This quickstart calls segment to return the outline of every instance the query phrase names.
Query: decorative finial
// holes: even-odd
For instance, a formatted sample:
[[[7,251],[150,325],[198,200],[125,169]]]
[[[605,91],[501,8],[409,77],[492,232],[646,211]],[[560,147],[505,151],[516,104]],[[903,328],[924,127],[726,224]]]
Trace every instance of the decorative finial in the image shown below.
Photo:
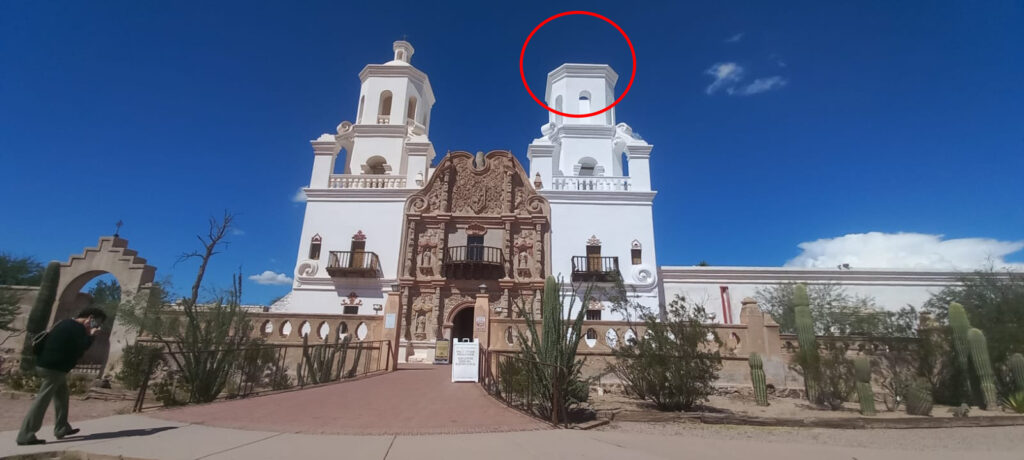
[[[119,231],[120,229],[123,225],[123,221],[119,219],[120,220],[116,223],[116,227],[115,232],[113,236],[116,238],[119,237]]]

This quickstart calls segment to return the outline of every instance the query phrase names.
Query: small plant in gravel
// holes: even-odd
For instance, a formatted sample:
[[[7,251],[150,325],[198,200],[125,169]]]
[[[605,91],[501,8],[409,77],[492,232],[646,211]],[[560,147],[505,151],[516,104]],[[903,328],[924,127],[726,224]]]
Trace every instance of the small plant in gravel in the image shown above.
[[[958,418],[963,418],[968,417],[970,411],[970,407],[966,404],[961,404],[960,406],[955,408],[951,408],[950,411],[953,415],[953,417]]]
[[[1002,400],[1002,406],[1008,410],[1020,414],[1024,414],[1024,391],[1019,391],[1006,396]]]

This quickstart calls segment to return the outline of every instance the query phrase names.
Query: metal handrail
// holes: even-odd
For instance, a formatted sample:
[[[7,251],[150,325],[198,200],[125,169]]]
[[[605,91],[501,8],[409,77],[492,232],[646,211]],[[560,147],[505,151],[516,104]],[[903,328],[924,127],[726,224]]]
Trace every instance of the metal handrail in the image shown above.
[[[504,263],[504,254],[501,248],[478,245],[469,245],[465,246],[455,246],[447,248],[443,263],[447,264],[452,263],[471,263],[501,265]]]
[[[376,253],[367,251],[330,251],[328,264],[326,268],[331,275],[338,274],[354,273],[369,274],[379,278],[382,274],[379,258]]]
[[[572,269],[573,273],[593,273],[606,274],[619,271],[618,257],[582,256],[572,256]]]

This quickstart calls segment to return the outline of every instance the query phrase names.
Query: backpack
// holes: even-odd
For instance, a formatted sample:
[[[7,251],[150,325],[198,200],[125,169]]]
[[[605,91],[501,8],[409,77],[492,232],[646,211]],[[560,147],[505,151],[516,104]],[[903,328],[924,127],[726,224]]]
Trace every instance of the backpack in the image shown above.
[[[44,331],[34,335],[32,338],[32,350],[33,354],[37,356],[41,355],[45,347],[46,342],[48,337],[49,331]]]

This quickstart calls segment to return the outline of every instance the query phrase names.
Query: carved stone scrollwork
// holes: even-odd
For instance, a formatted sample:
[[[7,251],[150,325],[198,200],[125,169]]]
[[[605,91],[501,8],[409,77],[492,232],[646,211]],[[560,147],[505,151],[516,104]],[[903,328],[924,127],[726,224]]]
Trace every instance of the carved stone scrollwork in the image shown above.
[[[317,275],[319,267],[317,262],[312,260],[304,260],[297,265],[295,273],[297,277],[313,277]]]

